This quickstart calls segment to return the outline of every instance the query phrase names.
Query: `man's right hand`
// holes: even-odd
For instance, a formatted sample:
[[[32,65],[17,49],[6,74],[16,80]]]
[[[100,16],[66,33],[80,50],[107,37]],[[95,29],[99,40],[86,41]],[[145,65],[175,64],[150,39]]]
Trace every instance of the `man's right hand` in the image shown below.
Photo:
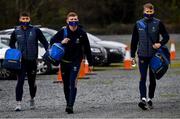
[[[66,44],[71,40],[68,38],[64,38],[61,42],[61,44]]]

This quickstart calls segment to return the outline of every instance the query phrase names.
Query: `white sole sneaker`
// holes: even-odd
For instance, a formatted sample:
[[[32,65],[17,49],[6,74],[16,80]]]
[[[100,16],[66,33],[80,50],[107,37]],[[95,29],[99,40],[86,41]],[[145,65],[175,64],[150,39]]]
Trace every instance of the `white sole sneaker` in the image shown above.
[[[21,105],[17,105],[15,109],[15,111],[21,111]]]

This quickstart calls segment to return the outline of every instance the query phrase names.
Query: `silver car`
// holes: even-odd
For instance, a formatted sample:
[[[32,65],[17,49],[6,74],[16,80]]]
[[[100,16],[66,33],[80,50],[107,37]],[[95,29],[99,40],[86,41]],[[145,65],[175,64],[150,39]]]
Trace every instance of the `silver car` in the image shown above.
[[[107,51],[103,46],[94,42],[92,42],[94,37],[91,37],[91,34],[87,33],[88,38],[90,42],[90,44],[93,60],[93,65],[102,65],[107,64],[107,60],[108,56]],[[50,40],[57,32],[56,30],[43,27],[40,28],[40,29],[46,38],[49,43],[50,41]],[[10,35],[13,31],[15,29],[8,29],[0,31],[0,34],[6,34]],[[53,69],[53,65],[52,67],[49,63],[48,65],[50,65],[46,68],[52,68],[50,69],[46,69],[49,70]],[[44,66],[40,64],[44,64],[44,63],[45,62],[41,61],[43,63],[38,63],[41,65],[39,66]],[[42,47],[41,43],[40,46],[41,47]],[[42,69],[44,68],[39,68]],[[42,52],[44,52],[43,50]],[[39,69],[38,71],[40,71]],[[40,50],[41,52],[41,49]]]
[[[12,72],[3,68],[2,65],[2,64],[5,54],[6,50],[10,47],[8,46],[10,39],[10,35],[0,35],[0,64],[1,62],[0,67],[0,79],[11,79],[15,77],[15,74]],[[37,74],[43,74],[55,71],[58,71],[59,66],[58,68],[58,66],[54,66],[50,64],[44,62],[42,58],[42,57],[45,52],[44,48],[39,45],[38,50],[39,54],[38,52],[37,68]]]

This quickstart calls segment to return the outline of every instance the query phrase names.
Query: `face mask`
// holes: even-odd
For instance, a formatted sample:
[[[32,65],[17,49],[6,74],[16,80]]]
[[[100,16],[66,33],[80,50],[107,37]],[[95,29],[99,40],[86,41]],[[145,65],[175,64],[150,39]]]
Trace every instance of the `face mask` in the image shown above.
[[[20,22],[20,26],[27,26],[25,27],[29,26],[30,22]]]
[[[78,26],[79,22],[77,21],[70,21],[68,24],[68,25],[73,26]]]
[[[154,14],[148,14],[144,13],[144,17],[147,19],[152,19],[154,16]]]

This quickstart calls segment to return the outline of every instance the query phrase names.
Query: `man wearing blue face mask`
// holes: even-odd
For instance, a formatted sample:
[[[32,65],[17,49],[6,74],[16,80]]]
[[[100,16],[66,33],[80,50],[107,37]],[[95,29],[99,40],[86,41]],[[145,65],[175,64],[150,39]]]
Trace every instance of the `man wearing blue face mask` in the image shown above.
[[[131,51],[132,63],[135,63],[135,56],[137,48],[139,50],[137,51],[139,62],[138,60],[140,75],[141,75],[139,84],[140,96],[140,101],[138,105],[141,109],[146,110],[149,108],[153,108],[153,105],[152,100],[154,97],[155,90],[156,86],[156,80],[152,71],[149,67],[149,64],[152,57],[156,51],[156,49],[160,48],[161,46],[166,44],[168,42],[169,38],[169,36],[162,22],[158,19],[154,18],[154,6],[150,3],[148,3],[144,5],[144,9],[143,14],[144,12],[144,18],[137,21],[134,27],[131,43]],[[148,95],[146,95],[147,91],[146,90],[146,83],[147,71],[149,68],[149,79],[150,81],[149,86]],[[160,34],[162,37],[162,39],[160,39]]]
[[[62,78],[64,86],[64,93],[67,105],[65,110],[68,114],[72,114],[73,112],[73,108],[76,96],[77,90],[77,78],[80,67],[81,62],[84,57],[84,55],[86,56],[89,64],[89,70],[92,70],[92,59],[89,41],[86,32],[80,27],[79,26],[79,21],[78,16],[75,12],[71,12],[67,15],[67,19],[66,20],[67,26],[63,27],[54,37],[53,36],[50,42],[51,46],[54,43],[62,43],[65,48],[65,53],[60,65],[61,65]]]
[[[20,14],[19,21],[20,25],[17,27],[16,28],[11,35],[11,38],[9,46],[12,48],[16,48],[16,41],[17,43],[17,49],[19,49],[20,50],[22,54],[21,67],[21,71],[18,72],[18,78],[16,88],[16,97],[17,105],[15,109],[15,111],[21,111],[21,104],[23,93],[23,87],[26,74],[27,73],[28,82],[29,86],[30,96],[30,108],[34,110],[35,106],[34,98],[36,94],[36,91],[37,87],[35,83],[37,66],[38,48],[38,41],[40,41],[43,45],[46,51],[48,48],[48,43],[44,36],[40,30],[39,28],[34,27],[31,25],[30,24],[30,14],[25,12]]]

